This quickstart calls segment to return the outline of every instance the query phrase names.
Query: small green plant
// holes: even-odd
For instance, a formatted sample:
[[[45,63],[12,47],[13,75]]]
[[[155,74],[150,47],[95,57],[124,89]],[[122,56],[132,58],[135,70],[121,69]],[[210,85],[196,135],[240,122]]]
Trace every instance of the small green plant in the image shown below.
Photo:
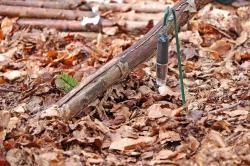
[[[59,75],[57,77],[55,81],[55,84],[58,89],[60,89],[64,90],[65,93],[67,93],[71,91],[72,89],[78,85],[78,81],[74,78],[68,74],[63,72],[64,73],[62,73]]]

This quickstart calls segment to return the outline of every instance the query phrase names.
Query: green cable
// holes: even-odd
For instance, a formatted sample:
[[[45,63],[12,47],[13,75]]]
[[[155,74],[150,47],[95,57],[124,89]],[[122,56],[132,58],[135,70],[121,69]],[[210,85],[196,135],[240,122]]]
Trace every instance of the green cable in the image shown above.
[[[172,8],[172,12],[174,19],[174,25],[175,31],[176,45],[177,53],[178,61],[179,77],[180,84],[181,88],[182,104],[185,105],[186,103],[185,91],[184,87],[183,76],[182,66],[181,59],[180,41],[179,42],[178,30],[179,32],[176,18],[176,14],[174,10]]]
[[[163,26],[166,26],[166,23],[169,16],[170,10],[172,11],[174,22],[174,26],[176,42],[177,55],[178,61],[179,78],[181,91],[182,103],[184,107],[186,103],[185,91],[183,79],[183,73],[182,69],[181,56],[180,43],[178,33],[179,32],[177,22],[175,10],[169,7],[167,7],[164,17],[163,24]]]
[[[165,11],[163,23],[163,26],[167,26],[166,25],[170,12],[170,7],[167,7]]]

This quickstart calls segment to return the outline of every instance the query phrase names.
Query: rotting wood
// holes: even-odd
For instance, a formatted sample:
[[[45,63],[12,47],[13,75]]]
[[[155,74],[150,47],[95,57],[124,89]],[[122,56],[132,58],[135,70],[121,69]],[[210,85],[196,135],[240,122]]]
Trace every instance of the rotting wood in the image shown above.
[[[31,18],[38,18],[57,19],[76,20],[81,20],[83,16],[84,17],[92,17],[93,15],[93,13],[89,11],[68,10],[60,9],[50,9],[31,7],[26,7],[14,6],[0,5],[0,15],[5,16],[12,17]]]
[[[157,35],[162,28],[162,19],[158,24],[141,39],[136,43],[116,57],[102,67],[95,73],[85,80],[78,86],[60,100],[54,105],[50,107],[47,111],[54,107],[59,107],[59,110],[61,110],[62,116],[69,119],[78,115],[85,108],[99,96],[103,94],[106,90],[114,84],[120,81],[125,77],[137,66],[152,57],[156,49]],[[188,21],[195,14],[188,11],[189,6],[190,8],[190,4],[185,0],[180,0],[174,7],[174,9],[179,9],[176,11],[178,23],[181,26],[185,25]],[[194,0],[198,11],[207,4],[213,0],[204,0],[202,1],[198,0]],[[169,24],[167,27],[167,33],[172,35],[173,31],[173,27]]]

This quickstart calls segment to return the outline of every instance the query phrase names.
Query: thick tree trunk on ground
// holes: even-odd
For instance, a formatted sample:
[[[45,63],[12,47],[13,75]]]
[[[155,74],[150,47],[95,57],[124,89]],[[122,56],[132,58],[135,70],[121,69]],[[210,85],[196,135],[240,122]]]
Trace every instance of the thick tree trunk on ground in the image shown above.
[[[122,4],[116,3],[110,3],[104,4],[106,3],[99,4],[99,9],[102,11],[108,11],[110,10],[120,12],[124,12],[133,10],[133,11],[137,12],[152,13],[156,13],[163,12],[166,6],[161,3],[156,2],[154,3],[150,2],[150,3],[131,4],[121,3]],[[90,10],[91,6],[95,6],[98,4],[94,3],[92,3],[88,5],[83,5],[79,6],[79,9],[84,10]]]
[[[117,17],[125,20],[136,21],[146,21],[153,20],[158,22],[161,19],[163,11],[162,13],[140,13],[129,12],[125,13],[117,14],[119,16]]]
[[[23,18],[17,20],[17,24],[21,25],[25,25],[39,27],[45,27],[54,28],[61,31],[88,31],[97,32],[101,29],[101,25],[103,27],[111,27],[115,25],[112,21],[108,20],[102,20],[100,25],[82,25],[80,21],[70,20],[61,20],[43,19],[33,19]]]
[[[0,15],[5,16],[13,17],[38,18],[58,19],[73,20],[79,20],[83,18],[81,17],[92,17],[93,15],[93,13],[92,12],[84,11],[72,10],[54,9],[49,9],[30,7],[26,7],[12,6],[0,5]]]
[[[85,80],[78,86],[56,103],[56,106],[60,108],[62,115],[67,118],[71,118],[77,115],[93,101],[100,95],[101,95],[111,86],[116,83],[120,81],[135,68],[135,67],[149,59],[152,56],[156,49],[157,35],[162,28],[162,19],[157,25],[140,40],[136,43],[99,69],[97,72]],[[185,0],[181,0],[173,7],[177,10],[177,17],[179,25],[182,26],[187,23],[194,13],[189,12],[190,4]],[[197,10],[201,9],[203,6],[212,1],[213,0],[195,0]],[[173,29],[170,23],[167,28],[168,35],[173,33]]]
[[[123,12],[133,10],[137,12],[155,13],[164,11],[165,7],[162,3],[156,2],[152,3],[151,1],[150,3],[146,2],[138,4],[114,3],[88,3],[83,0],[66,1],[63,3],[59,1],[32,1],[12,0],[0,0],[0,5],[18,6],[31,7],[49,8],[60,9],[74,9],[78,8],[82,10],[91,10],[91,7],[94,6],[98,5],[100,10],[103,10],[108,11],[106,10],[118,11]]]
[[[61,20],[41,19],[36,19],[22,18],[17,20],[17,24],[19,25],[39,27],[43,28],[44,27],[54,28],[60,31],[68,31],[77,32],[88,31],[97,32],[101,31],[101,28],[108,27],[118,26],[124,31],[132,31],[139,30],[139,31],[143,30],[148,27],[149,22],[147,21],[130,21],[122,20],[116,23],[106,19],[102,19],[100,24],[95,25],[91,24],[87,25],[82,25],[80,21],[68,20]]]
[[[59,1],[37,1],[39,0],[34,1],[30,1],[14,0],[0,0],[0,5],[18,6],[33,7],[47,8],[62,9],[74,9],[78,6],[84,2],[81,0],[67,1],[64,3],[63,3]]]

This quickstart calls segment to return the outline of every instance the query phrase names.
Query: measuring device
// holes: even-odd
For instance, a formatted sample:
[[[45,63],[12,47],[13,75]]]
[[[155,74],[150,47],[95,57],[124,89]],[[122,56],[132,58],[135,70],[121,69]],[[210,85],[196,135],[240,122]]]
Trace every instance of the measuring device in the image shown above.
[[[164,15],[163,26],[162,30],[159,34],[158,36],[157,47],[156,69],[156,82],[158,86],[166,86],[166,82],[168,67],[168,52],[169,42],[169,38],[167,34],[167,27],[168,21],[173,19],[174,29],[175,32],[176,46],[177,53],[178,63],[179,77],[181,93],[182,100],[182,104],[185,105],[186,103],[185,91],[183,79],[182,65],[181,60],[181,54],[179,38],[178,34],[179,30],[177,23],[176,15],[175,10],[169,7],[167,7],[167,8]],[[172,16],[172,19],[170,19],[170,16]]]

